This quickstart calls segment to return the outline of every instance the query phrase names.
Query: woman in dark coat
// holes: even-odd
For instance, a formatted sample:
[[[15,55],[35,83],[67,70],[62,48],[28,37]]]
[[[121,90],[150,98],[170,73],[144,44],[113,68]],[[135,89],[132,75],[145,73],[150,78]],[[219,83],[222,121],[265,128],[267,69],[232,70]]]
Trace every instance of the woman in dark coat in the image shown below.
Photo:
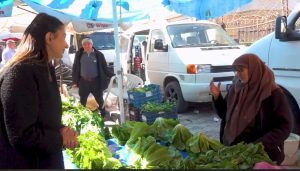
[[[210,89],[213,96],[213,102],[217,113],[222,120],[220,130],[220,141],[225,145],[233,145],[240,142],[251,143],[257,143],[261,142],[264,146],[265,150],[273,161],[277,161],[278,166],[284,160],[284,142],[291,132],[291,115],[286,98],[280,87],[276,85],[273,73],[255,54],[244,54],[234,61],[233,66],[236,76],[225,100],[220,93],[220,82],[217,87],[212,81],[210,85]]]
[[[51,60],[62,58],[64,50],[68,46],[65,40],[65,29],[63,23],[56,18],[43,13],[37,15],[30,25],[26,29],[23,37],[15,55],[0,71],[0,169],[64,169],[62,151],[63,147],[70,148],[74,148],[77,144],[77,133],[69,127],[65,127],[61,124],[62,106],[59,92],[54,72],[54,68],[51,64]]]

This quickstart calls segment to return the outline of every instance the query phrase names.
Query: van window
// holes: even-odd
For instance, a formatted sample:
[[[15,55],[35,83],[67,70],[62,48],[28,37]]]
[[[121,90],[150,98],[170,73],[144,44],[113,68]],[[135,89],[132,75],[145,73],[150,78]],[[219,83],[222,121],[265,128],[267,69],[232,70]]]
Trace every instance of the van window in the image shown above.
[[[104,50],[115,49],[114,34],[113,32],[93,32],[95,33],[87,34],[79,34],[78,37],[79,48],[83,47],[82,46],[81,42],[83,38],[88,37],[90,37],[93,41],[93,46],[98,50]]]
[[[162,31],[160,30],[153,30],[151,36],[150,44],[150,48],[149,52],[154,52],[159,50],[155,50],[154,48],[154,44],[155,40],[160,39],[162,39],[163,42],[165,42],[165,39]]]
[[[296,30],[299,34],[300,32],[300,18],[298,18],[295,23],[295,32]]]
[[[298,15],[298,17],[295,21],[294,19],[292,24],[292,22],[288,24],[288,31],[289,29],[288,38],[290,40],[299,40],[300,36],[300,18]]]
[[[98,50],[102,50],[115,49],[114,34],[113,32],[95,32],[89,35],[89,36],[93,41],[93,46]]]
[[[206,24],[193,23],[189,24],[186,24],[168,25],[167,30],[172,42],[172,46],[176,48],[177,47],[195,47],[216,46],[228,46],[237,45],[237,43],[220,27],[216,25],[210,24]]]

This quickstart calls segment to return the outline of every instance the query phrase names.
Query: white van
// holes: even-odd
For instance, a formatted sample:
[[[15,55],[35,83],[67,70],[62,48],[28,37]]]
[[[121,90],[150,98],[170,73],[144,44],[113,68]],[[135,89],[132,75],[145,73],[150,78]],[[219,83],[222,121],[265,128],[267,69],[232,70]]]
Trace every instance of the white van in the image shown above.
[[[283,90],[287,96],[294,118],[294,125],[293,132],[300,135],[300,112],[299,108],[300,100],[300,4],[298,4],[287,18],[285,16],[281,17],[280,16],[276,19],[275,32],[268,35],[251,45],[244,53],[253,53],[257,55],[271,68],[274,73],[276,82]]]
[[[239,45],[218,25],[214,23],[206,21],[180,21],[182,22],[164,23],[153,23],[137,29],[130,29],[125,34],[131,34],[131,41],[128,53],[131,60],[131,66],[134,66],[134,59],[136,55],[142,56],[142,66],[145,65],[145,75],[147,82],[161,85],[162,93],[166,101],[172,101],[177,103],[177,112],[184,112],[188,106],[188,102],[207,102],[211,101],[211,96],[209,92],[209,84],[212,78],[217,82],[222,81],[222,92],[226,92],[226,87],[231,84],[234,74],[232,71],[231,63],[240,55],[244,46]],[[141,53],[136,52],[140,49]]]

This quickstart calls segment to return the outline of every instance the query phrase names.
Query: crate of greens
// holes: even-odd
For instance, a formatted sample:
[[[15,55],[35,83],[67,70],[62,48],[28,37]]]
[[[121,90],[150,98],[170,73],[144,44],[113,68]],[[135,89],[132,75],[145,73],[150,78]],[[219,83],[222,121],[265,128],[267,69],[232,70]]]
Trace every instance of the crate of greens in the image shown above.
[[[160,86],[155,84],[148,84],[150,85],[145,85],[142,87],[133,88],[133,89],[127,91],[128,95],[129,103],[130,104],[134,107],[139,108],[144,104],[147,102],[158,102],[158,103],[162,101],[161,99],[160,90]]]
[[[145,122],[150,125],[159,117],[166,118],[178,119],[178,117],[176,109],[176,105],[173,103],[166,102],[166,103],[151,102],[147,102],[147,103],[142,105],[141,109],[142,121]]]

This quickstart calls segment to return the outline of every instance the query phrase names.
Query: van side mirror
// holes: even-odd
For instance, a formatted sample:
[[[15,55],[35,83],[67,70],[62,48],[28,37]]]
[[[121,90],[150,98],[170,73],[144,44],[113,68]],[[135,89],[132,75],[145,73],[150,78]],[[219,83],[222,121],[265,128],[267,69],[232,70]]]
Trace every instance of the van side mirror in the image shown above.
[[[280,40],[288,38],[287,37],[287,17],[285,16],[279,16],[276,18],[275,27],[275,38]]]
[[[74,45],[71,45],[69,48],[68,54],[69,53],[76,53],[76,49]]]
[[[167,51],[168,50],[168,46],[167,45],[163,45],[163,40],[161,39],[156,39],[154,43],[154,49],[159,50]]]

